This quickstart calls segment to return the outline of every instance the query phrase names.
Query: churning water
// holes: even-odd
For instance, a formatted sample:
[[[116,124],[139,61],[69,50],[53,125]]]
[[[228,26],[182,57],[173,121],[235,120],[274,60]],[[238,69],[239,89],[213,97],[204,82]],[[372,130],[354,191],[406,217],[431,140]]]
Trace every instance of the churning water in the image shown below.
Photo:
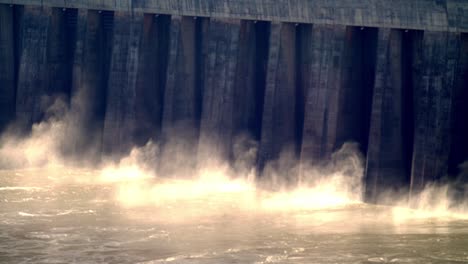
[[[54,170],[10,170],[0,172],[0,263],[289,263],[453,263],[468,262],[468,220],[461,214],[426,214],[408,209],[369,205],[337,195],[320,195],[320,190],[302,190],[280,193],[260,191],[247,182],[213,178],[207,181],[181,180],[165,180],[150,178],[109,180],[108,175],[101,172],[61,168]],[[96,177],[104,180],[99,182],[85,180]],[[316,203],[312,206],[306,206],[301,203]]]

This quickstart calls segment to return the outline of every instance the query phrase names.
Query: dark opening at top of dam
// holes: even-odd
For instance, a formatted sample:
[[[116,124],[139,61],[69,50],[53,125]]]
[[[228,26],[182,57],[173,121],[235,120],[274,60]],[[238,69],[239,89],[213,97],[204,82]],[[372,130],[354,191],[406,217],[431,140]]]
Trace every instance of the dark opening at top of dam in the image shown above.
[[[67,118],[65,138],[60,141],[62,154],[95,161],[101,157],[126,154],[134,146],[142,146],[151,140],[159,143],[159,159],[153,166],[170,171],[182,161],[195,166],[212,157],[235,162],[250,148],[256,149],[247,162],[261,175],[270,167],[286,168],[282,176],[284,181],[301,181],[303,167],[325,164],[345,143],[354,142],[365,159],[365,198],[374,203],[382,193],[391,192],[407,195],[419,191],[431,182],[451,182],[462,195],[468,178],[463,166],[468,156],[468,3],[462,0],[352,1],[297,0],[293,1],[136,0],[98,1],[45,0],[0,0],[0,129],[6,133],[29,134],[34,125],[52,118]],[[58,99],[65,104],[65,112],[57,105]]]

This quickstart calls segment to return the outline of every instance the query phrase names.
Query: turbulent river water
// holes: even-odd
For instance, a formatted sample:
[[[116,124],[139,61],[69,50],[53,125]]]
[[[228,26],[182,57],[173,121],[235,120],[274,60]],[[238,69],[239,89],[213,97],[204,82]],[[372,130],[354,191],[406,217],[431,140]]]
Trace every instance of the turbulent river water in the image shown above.
[[[263,194],[240,182],[197,183],[186,181],[146,179],[137,183],[129,181],[97,181],[76,180],[92,178],[97,172],[61,169],[53,172],[46,170],[9,170],[0,172],[0,263],[7,263],[455,263],[468,262],[468,219],[462,215],[452,215],[422,214],[408,209],[364,204],[358,201],[344,201],[339,198],[326,197],[323,206],[282,208],[284,202],[294,204],[294,199],[301,200],[301,196]],[[321,197],[310,198],[320,201]]]

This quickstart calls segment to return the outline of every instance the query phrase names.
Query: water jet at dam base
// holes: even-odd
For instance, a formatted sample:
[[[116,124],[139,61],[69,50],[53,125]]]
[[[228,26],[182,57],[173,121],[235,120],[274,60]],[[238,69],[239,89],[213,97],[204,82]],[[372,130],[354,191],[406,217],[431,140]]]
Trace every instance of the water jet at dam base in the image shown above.
[[[0,262],[10,263],[447,263],[468,261],[468,51],[468,2],[461,0],[414,0],[401,2],[370,0],[336,1],[314,0],[157,0],[80,1],[68,0],[0,0]]]

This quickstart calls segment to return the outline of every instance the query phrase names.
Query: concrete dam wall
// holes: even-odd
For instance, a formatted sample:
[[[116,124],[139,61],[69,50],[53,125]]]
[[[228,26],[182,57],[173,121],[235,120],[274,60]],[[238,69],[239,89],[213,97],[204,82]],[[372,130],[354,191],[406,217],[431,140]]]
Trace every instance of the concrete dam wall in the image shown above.
[[[468,7],[465,1],[403,1],[401,6],[394,4],[380,8],[363,1],[347,1],[349,5],[341,11],[319,14],[312,12],[292,18],[290,12],[305,12],[313,3],[342,6],[339,1],[266,1],[264,6],[257,1],[206,1],[163,1],[5,1],[0,6],[0,130],[13,123],[27,132],[33,124],[46,119],[53,98],[62,97],[76,115],[77,127],[88,135],[85,139],[71,137],[77,152],[96,145],[103,154],[127,152],[132,145],[143,145],[149,140],[171,142],[171,135],[177,135],[178,146],[196,155],[210,154],[230,160],[235,156],[234,144],[240,135],[246,135],[259,144],[256,162],[260,171],[268,163],[286,153],[308,164],[316,164],[327,159],[346,142],[357,142],[361,151],[366,157],[366,196],[371,202],[386,190],[418,191],[427,183],[447,178],[459,180],[460,167],[468,158]],[[282,9],[287,3],[304,9]],[[353,9],[352,16],[343,15]],[[226,3],[223,8],[214,4]],[[204,11],[203,2],[210,8]]]

